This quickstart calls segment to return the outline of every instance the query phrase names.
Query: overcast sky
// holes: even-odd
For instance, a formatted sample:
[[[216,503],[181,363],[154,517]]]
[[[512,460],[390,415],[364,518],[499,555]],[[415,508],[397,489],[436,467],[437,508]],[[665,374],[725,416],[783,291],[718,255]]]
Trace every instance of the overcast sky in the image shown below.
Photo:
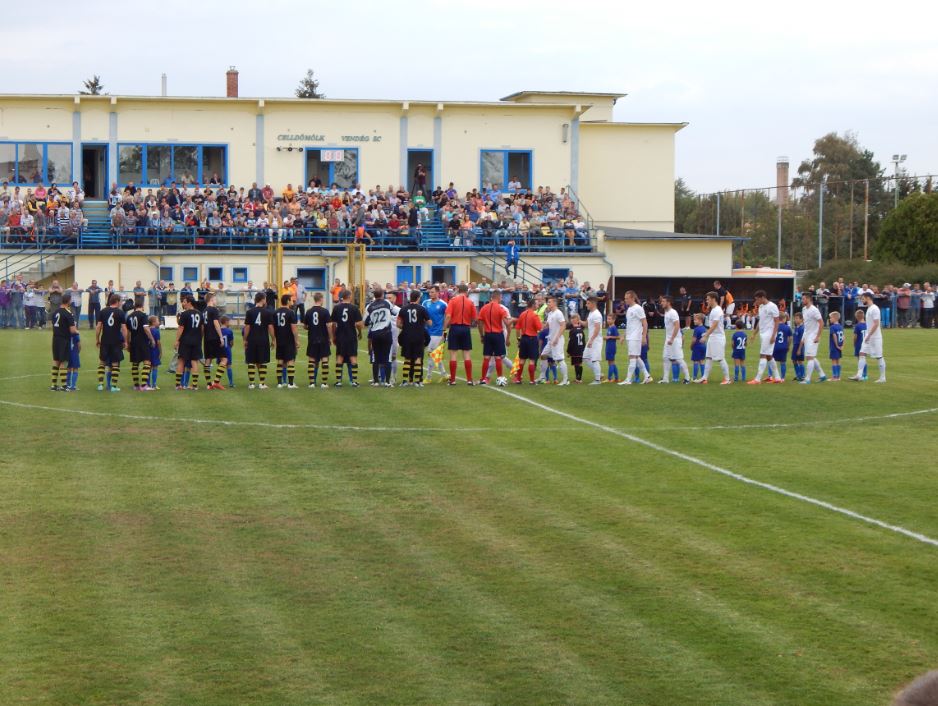
[[[774,185],[776,156],[789,155],[793,166],[809,155],[815,138],[827,132],[852,130],[885,166],[894,152],[907,153],[909,173],[938,172],[938,39],[934,36],[938,9],[926,3],[723,2],[651,2],[638,7],[623,1],[514,0],[507,2],[440,0],[332,2],[264,1],[117,3],[112,0],[87,0],[61,12],[37,12],[27,3],[4,8],[0,57],[5,67],[0,92],[75,93],[90,74],[99,73],[108,93],[158,95],[162,71],[168,74],[171,95],[224,95],[226,67],[237,65],[242,96],[290,96],[307,67],[314,68],[328,97],[494,100],[520,89],[627,92],[615,109],[617,121],[689,122],[677,138],[676,173],[698,191]]]

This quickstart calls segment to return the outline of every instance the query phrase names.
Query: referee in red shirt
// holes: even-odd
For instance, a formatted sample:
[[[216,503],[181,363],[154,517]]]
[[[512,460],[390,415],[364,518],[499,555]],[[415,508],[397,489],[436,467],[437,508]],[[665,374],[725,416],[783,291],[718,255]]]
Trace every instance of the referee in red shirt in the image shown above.
[[[462,282],[458,287],[458,294],[448,302],[444,324],[444,328],[447,332],[447,340],[450,357],[449,365],[450,371],[449,385],[456,385],[457,352],[462,350],[467,382],[469,386],[473,386],[471,352],[472,348],[471,329],[477,318],[477,311],[475,305],[467,296],[468,286]]]
[[[488,383],[488,374],[490,358],[495,357],[496,376],[500,379],[503,375],[503,360],[506,354],[506,326],[510,326],[512,320],[508,311],[501,303],[501,291],[492,289],[490,301],[481,308],[478,317],[478,324],[483,341],[483,352],[482,375],[479,381],[480,386]]]

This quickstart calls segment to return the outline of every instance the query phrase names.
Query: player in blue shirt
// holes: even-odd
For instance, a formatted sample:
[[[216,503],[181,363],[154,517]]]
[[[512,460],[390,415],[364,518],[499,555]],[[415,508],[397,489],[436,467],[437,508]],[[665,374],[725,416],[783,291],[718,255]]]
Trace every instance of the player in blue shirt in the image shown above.
[[[691,355],[693,366],[693,380],[699,379],[703,374],[706,356],[706,343],[701,341],[702,336],[706,333],[708,329],[704,324],[704,316],[701,312],[693,315],[694,328],[692,336]]]
[[[787,357],[793,333],[791,327],[787,324],[788,318],[787,313],[782,312],[780,315],[780,321],[776,335],[776,339],[773,351],[773,359],[777,364],[779,370],[780,380],[785,380],[787,372]]]
[[[859,363],[860,351],[866,335],[867,327],[865,320],[865,311],[857,309],[854,314],[854,324],[853,328],[854,342],[854,355],[858,360],[858,374],[859,372]],[[865,365],[863,378],[864,382],[867,378]]]
[[[745,331],[745,322],[740,318],[736,323],[736,330],[732,336],[732,358],[734,362],[734,382],[746,382],[746,349],[748,345],[748,337]],[[740,381],[740,372],[742,379]]]
[[[77,391],[78,370],[80,369],[80,352],[81,348],[80,339],[80,334],[75,333],[71,335],[70,341],[69,358],[67,372],[65,389],[68,391]]]
[[[841,376],[841,365],[842,353],[845,339],[843,326],[840,323],[840,313],[836,311],[829,313],[829,356],[832,362],[832,381],[839,381]]]
[[[159,323],[159,317],[150,315],[149,320],[150,332],[153,338],[155,344],[150,350],[150,359],[151,367],[148,385],[152,390],[159,390],[157,385],[158,369],[161,362],[162,347],[161,344],[161,333]]]
[[[799,382],[804,379],[804,354],[801,345],[804,333],[803,319],[800,312],[794,314],[792,319],[794,327],[792,339],[791,358],[795,374],[795,379]]]
[[[619,373],[616,362],[617,346],[620,339],[619,330],[615,323],[615,315],[611,313],[606,316],[607,330],[605,336],[605,359],[607,363],[607,383],[619,383]]]
[[[221,316],[219,322],[221,327],[223,354],[222,358],[227,360],[227,376],[230,388],[234,388],[232,365],[233,361],[232,350],[234,342],[234,336],[233,332],[228,325],[230,319],[226,316]]]
[[[439,288],[435,285],[429,289],[429,299],[423,303],[430,318],[427,328],[430,338],[426,351],[428,355],[433,351],[438,348],[443,340],[444,328],[444,321],[447,309],[447,304],[439,298]],[[426,375],[428,382],[435,370],[441,375],[441,382],[448,378],[448,374],[444,373],[443,360],[436,364],[430,356]]]

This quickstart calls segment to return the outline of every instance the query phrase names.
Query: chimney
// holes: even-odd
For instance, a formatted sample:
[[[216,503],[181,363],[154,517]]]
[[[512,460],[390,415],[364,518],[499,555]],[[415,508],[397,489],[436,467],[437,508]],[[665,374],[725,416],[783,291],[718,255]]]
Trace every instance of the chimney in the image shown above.
[[[167,95],[167,75],[164,71],[161,76],[161,96],[166,97]]]
[[[777,158],[776,170],[777,178],[777,185],[776,202],[778,206],[783,206],[787,204],[789,199],[789,158],[786,156],[781,156]]]
[[[226,96],[230,98],[238,98],[238,72],[234,66],[230,66],[228,71],[226,73]]]

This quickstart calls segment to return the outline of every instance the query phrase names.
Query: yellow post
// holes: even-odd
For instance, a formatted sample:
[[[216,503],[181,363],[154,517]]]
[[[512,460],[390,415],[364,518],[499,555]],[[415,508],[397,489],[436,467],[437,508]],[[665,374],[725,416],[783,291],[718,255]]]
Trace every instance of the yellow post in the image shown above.
[[[278,297],[283,280],[283,244],[279,241],[272,240],[268,243],[267,258],[267,280],[271,288],[278,292]]]
[[[366,300],[365,294],[366,251],[364,243],[356,243],[347,244],[347,251],[349,267],[348,288],[353,295],[353,299],[358,306],[363,306]]]

